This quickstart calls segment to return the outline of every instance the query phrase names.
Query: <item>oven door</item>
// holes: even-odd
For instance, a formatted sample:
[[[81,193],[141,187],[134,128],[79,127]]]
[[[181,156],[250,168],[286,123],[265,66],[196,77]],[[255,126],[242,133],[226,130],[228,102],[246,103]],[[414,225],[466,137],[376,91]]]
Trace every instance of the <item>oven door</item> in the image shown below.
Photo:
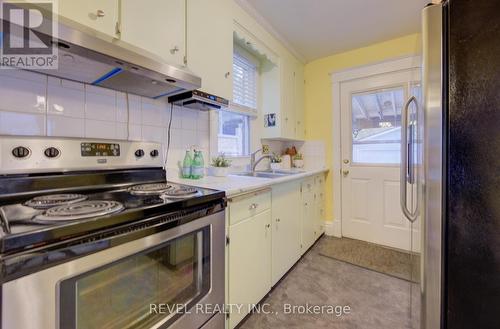
[[[184,328],[199,328],[215,314],[197,312],[196,304],[223,305],[224,299],[224,212],[220,212],[162,232],[129,242],[5,283],[2,288],[2,328],[45,329],[94,329]]]

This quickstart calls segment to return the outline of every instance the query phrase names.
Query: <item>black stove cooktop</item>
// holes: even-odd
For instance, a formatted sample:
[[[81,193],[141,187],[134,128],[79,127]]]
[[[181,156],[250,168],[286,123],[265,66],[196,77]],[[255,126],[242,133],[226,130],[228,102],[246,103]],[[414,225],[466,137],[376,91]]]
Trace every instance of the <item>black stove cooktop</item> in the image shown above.
[[[162,181],[143,182],[139,181],[131,184],[103,185],[94,190],[91,186],[74,187],[64,190],[44,191],[40,192],[32,191],[27,195],[22,193],[14,194],[3,200],[0,198],[1,227],[0,232],[0,252],[4,253],[34,247],[42,244],[112,227],[118,225],[160,215],[174,213],[212,202],[220,202],[225,196],[224,192]]]

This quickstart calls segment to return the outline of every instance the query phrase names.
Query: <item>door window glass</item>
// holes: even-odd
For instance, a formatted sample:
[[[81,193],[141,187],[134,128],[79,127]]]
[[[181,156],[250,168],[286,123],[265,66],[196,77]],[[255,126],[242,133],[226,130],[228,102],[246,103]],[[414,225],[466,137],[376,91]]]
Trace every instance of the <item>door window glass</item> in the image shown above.
[[[352,159],[353,163],[369,164],[400,164],[401,122],[401,111],[404,104],[404,87],[398,87],[399,88],[383,89],[362,93],[353,94],[351,98],[352,128]]]

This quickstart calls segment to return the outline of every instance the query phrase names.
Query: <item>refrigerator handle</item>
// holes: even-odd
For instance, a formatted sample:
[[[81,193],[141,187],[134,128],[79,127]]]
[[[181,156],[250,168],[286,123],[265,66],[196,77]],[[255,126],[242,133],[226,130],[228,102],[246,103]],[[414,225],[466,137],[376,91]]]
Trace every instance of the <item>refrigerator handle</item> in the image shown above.
[[[400,203],[402,211],[406,218],[412,223],[417,219],[418,207],[418,201],[416,207],[412,210],[408,209],[407,194],[407,183],[414,184],[415,180],[413,170],[413,154],[410,155],[409,152],[413,153],[413,145],[410,144],[408,137],[408,111],[411,104],[413,101],[417,106],[417,100],[415,96],[411,96],[404,105],[401,115],[401,156],[400,179]],[[412,162],[408,161],[411,156]]]

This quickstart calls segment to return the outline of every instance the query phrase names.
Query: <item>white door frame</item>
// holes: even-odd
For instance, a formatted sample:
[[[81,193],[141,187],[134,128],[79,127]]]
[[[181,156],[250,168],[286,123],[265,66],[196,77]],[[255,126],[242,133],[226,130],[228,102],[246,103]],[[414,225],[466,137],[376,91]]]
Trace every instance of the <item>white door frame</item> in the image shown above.
[[[333,156],[332,164],[333,178],[333,189],[334,215],[332,232],[335,237],[342,237],[342,183],[341,170],[342,166],[341,139],[341,84],[353,80],[377,75],[418,68],[421,68],[421,56],[407,56],[361,66],[331,72],[330,75],[332,83],[332,96],[333,102],[332,106]]]

